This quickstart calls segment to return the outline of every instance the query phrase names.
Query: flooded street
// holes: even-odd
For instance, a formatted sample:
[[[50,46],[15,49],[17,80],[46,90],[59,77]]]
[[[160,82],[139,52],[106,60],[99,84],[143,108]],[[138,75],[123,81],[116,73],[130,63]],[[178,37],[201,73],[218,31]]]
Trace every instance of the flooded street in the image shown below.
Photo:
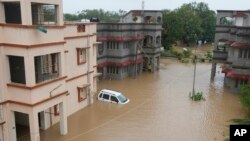
[[[130,99],[130,103],[123,105],[108,103],[97,101],[92,105],[69,117],[68,122],[69,133],[65,136],[59,136],[59,124],[46,131],[41,131],[41,141],[50,141],[54,140],[59,141],[144,141],[212,141],[216,140],[221,141],[228,135],[227,130],[228,121],[233,118],[241,118],[246,115],[240,103],[238,95],[229,92],[223,85],[224,74],[220,73],[220,68],[218,68],[214,82],[210,82],[211,64],[197,64],[196,90],[205,92],[206,101],[194,102],[189,99],[189,93],[192,89],[193,71],[193,64],[180,64],[175,61],[170,61],[162,58],[159,72],[153,73],[144,73],[136,78],[129,78],[122,81],[116,80],[103,80],[98,83],[98,91],[102,89],[110,89],[120,91]]]

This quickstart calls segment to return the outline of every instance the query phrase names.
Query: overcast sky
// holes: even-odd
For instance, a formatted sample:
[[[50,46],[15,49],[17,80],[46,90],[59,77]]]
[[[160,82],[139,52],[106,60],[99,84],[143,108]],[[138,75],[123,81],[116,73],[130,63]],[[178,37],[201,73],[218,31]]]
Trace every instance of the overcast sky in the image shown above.
[[[196,1],[197,2],[203,2],[208,3],[210,9],[215,10],[246,10],[250,9],[250,0],[144,0],[145,2],[145,10],[155,10],[170,9],[172,10],[180,6],[184,3],[188,3]],[[101,8],[105,10],[117,11],[120,9],[127,11],[137,9],[141,9],[141,6],[142,0],[63,0],[64,8],[64,13],[75,13],[78,11],[85,9],[99,9]]]

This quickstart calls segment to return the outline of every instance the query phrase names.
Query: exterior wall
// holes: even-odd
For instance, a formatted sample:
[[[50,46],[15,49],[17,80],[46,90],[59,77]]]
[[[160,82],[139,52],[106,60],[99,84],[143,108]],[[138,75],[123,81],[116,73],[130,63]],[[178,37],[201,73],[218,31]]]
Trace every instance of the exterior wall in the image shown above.
[[[162,15],[161,11],[153,11],[147,10],[143,11],[137,10],[132,10],[125,15],[121,20],[120,23],[99,23],[97,28],[98,34],[98,40],[104,44],[98,46],[97,53],[98,63],[99,69],[103,74],[103,78],[108,79],[122,79],[129,76],[135,76],[136,69],[141,73],[143,68],[143,64],[151,65],[150,71],[153,72],[159,68],[159,62],[156,60],[159,60],[161,48],[161,29],[162,31],[161,19],[157,24],[157,18],[162,19]],[[112,62],[114,67],[117,63],[119,67],[119,73],[115,74],[111,74],[107,73],[108,66],[103,66],[104,62],[108,63]],[[145,60],[144,59],[144,63],[139,62],[136,68],[134,63],[125,65],[122,65],[122,63],[132,60],[142,59],[143,58],[149,58]],[[152,43],[150,43],[150,46],[144,45],[144,41],[147,36],[151,36],[149,37],[152,38]],[[109,42],[115,42],[119,44],[117,49],[116,47],[115,49],[110,46]],[[152,22],[148,23],[143,20],[148,16],[152,16]],[[130,71],[124,72],[124,67],[128,67]],[[134,20],[133,20],[135,16],[140,22]],[[159,36],[159,43],[155,41]]]
[[[250,32],[250,11],[238,11],[222,10],[218,10],[217,18],[217,22],[215,38],[215,45],[213,58],[213,62],[224,63],[223,71],[225,74],[225,85],[229,87],[233,92],[238,92],[241,85],[249,81],[250,75],[250,59],[248,56],[248,50],[250,46],[250,42],[249,38]],[[226,17],[232,20],[231,24],[224,25],[221,21],[222,17]],[[226,49],[222,50],[221,51],[219,42],[225,42],[224,48]],[[240,57],[240,51],[246,52],[247,56]],[[212,78],[215,74],[212,67]]]
[[[45,130],[59,121],[60,121],[60,131],[62,135],[67,134],[67,117],[85,107],[93,102],[93,95],[96,90],[96,78],[98,74],[96,69],[97,65],[96,56],[97,47],[96,36],[96,24],[92,23],[82,24],[84,23],[63,23],[62,2],[61,0],[20,0],[22,20],[22,24],[6,24],[5,21],[3,6],[2,2],[8,2],[14,0],[0,0],[0,63],[2,67],[0,67],[0,126],[3,126],[4,131],[0,128],[0,140],[7,140],[16,141],[16,131],[15,129],[16,123],[24,123],[30,127],[31,141],[38,141],[40,138],[38,120],[41,119],[42,124],[40,128]],[[31,10],[31,2],[38,3],[43,3],[56,5],[57,9],[57,25],[47,25],[43,26],[48,30],[46,34],[37,30],[35,25],[32,25]],[[35,57],[38,56],[42,56],[54,53],[59,54],[58,63],[59,61],[58,70],[59,76],[39,83],[36,82]],[[15,83],[11,82],[11,76],[9,62],[9,56],[20,56],[24,58],[25,79],[27,83],[23,84]],[[77,60],[77,48],[86,48],[86,63],[78,65]],[[78,87],[85,88],[90,91],[86,98],[79,102]],[[84,30],[79,31],[78,26],[84,27]],[[28,115],[16,114],[15,112],[23,113]],[[47,113],[55,113],[56,110],[59,115]],[[2,135],[2,131],[4,135],[4,138]],[[28,116],[28,119],[24,117]]]

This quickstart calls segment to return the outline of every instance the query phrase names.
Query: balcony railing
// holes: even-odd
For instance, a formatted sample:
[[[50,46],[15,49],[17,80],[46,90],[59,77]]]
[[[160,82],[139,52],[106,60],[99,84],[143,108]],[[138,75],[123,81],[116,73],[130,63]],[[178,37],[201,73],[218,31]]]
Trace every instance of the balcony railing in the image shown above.
[[[227,51],[223,51],[215,50],[213,52],[213,59],[218,60],[227,60]]]

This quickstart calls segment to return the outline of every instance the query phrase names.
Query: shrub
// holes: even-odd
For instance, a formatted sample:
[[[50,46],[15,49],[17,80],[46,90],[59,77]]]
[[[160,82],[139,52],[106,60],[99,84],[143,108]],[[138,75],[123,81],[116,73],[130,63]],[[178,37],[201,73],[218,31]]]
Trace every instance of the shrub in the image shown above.
[[[205,100],[205,97],[203,96],[203,92],[194,92],[193,95],[190,96],[192,100],[196,101]],[[190,94],[191,94],[191,93],[190,92]]]

